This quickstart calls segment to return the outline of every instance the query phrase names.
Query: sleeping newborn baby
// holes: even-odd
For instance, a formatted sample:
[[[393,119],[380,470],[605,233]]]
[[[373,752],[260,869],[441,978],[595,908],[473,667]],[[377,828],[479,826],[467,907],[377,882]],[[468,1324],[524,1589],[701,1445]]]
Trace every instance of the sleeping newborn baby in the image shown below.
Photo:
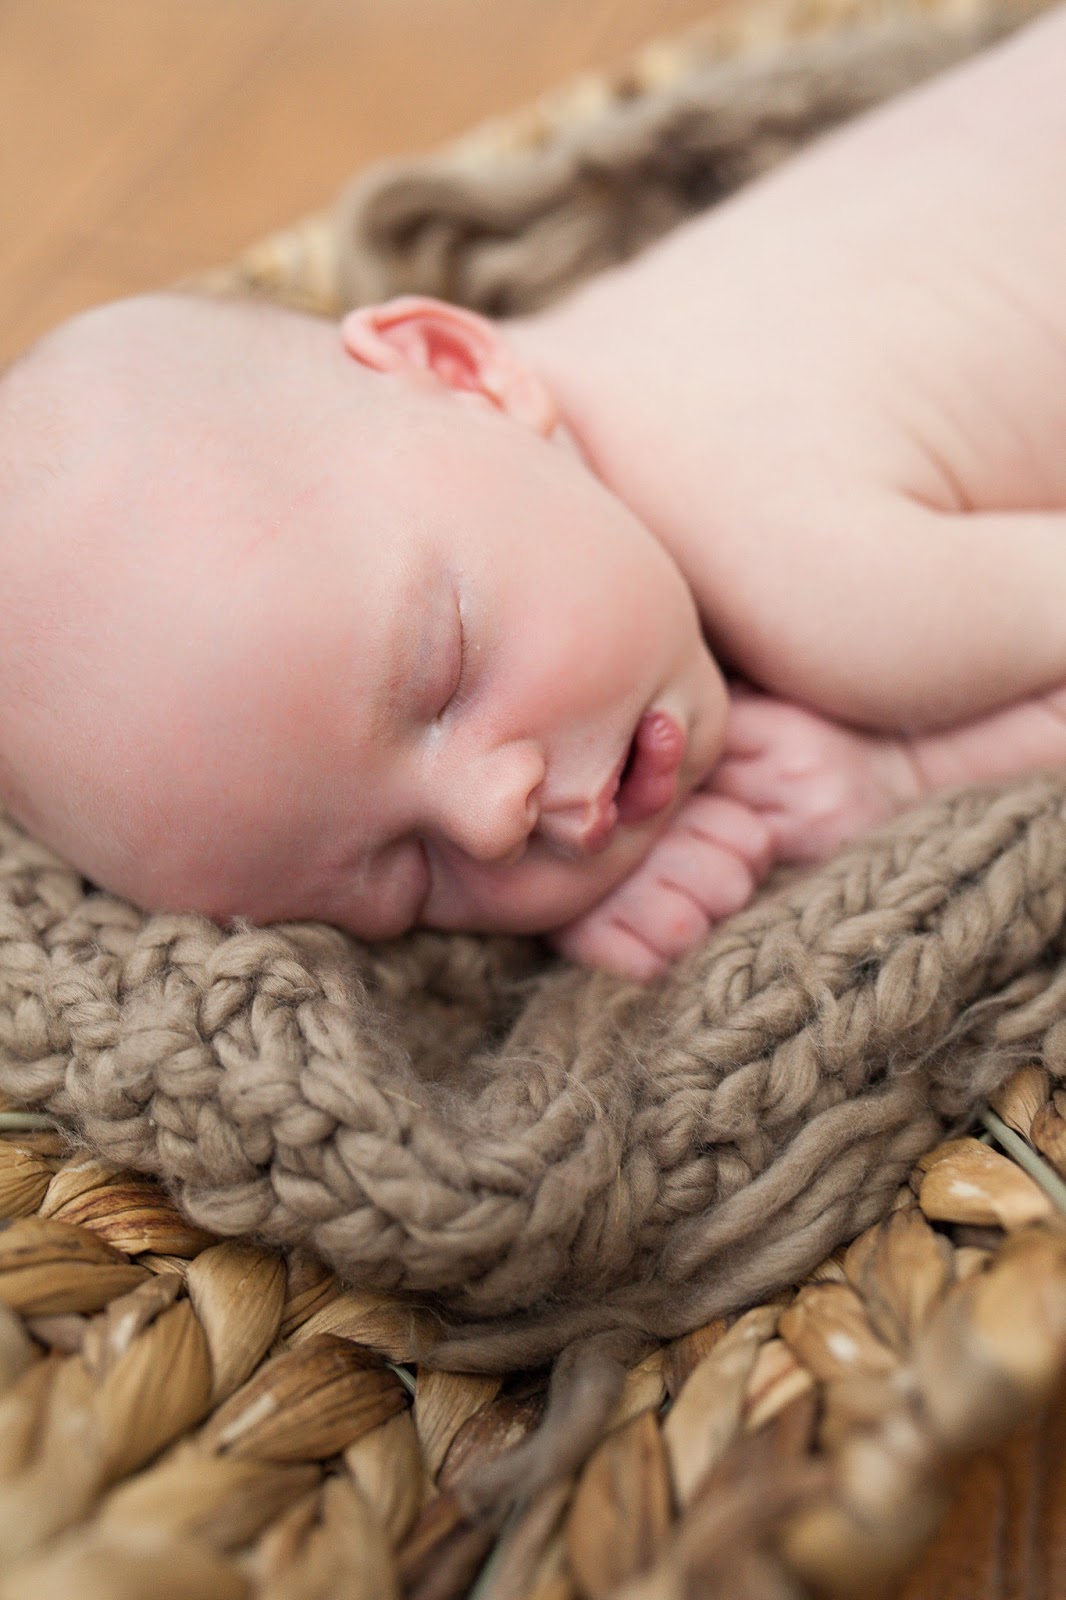
[[[415,927],[550,932],[563,954],[640,978],[652,976],[746,902],[774,861],[814,861],[933,790],[1066,761],[1066,13],[1062,9],[971,63],[861,120],[547,313],[505,325],[420,297],[359,309],[339,326],[266,307],[151,296],[85,314],[36,345],[0,383],[0,798],[19,820],[99,884],[150,908],[195,909],[217,919],[322,919],[375,939]]]

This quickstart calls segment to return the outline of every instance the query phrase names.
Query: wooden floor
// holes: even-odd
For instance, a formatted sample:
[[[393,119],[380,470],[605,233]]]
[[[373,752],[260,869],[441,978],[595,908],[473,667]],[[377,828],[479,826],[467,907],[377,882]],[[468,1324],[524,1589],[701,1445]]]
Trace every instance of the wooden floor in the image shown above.
[[[517,106],[580,69],[615,62],[651,36],[674,33],[711,10],[715,0],[0,0],[0,365],[51,324],[90,304],[157,285],[227,258],[243,245],[329,199],[347,176],[376,157],[428,148],[486,116]]]

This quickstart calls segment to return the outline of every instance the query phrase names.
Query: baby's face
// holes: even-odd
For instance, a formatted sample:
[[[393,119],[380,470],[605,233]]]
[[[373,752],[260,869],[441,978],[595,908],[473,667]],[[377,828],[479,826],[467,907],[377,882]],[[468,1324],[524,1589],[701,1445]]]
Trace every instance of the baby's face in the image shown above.
[[[530,930],[555,926],[589,905],[636,865],[672,810],[670,801],[704,775],[716,751],[722,718],[721,686],[701,640],[690,595],[663,551],[563,448],[527,439],[492,414],[468,416],[462,431],[415,429],[408,459],[374,489],[382,520],[347,519],[322,568],[339,664],[314,690],[326,717],[320,761],[332,781],[317,834],[326,854],[322,914],[364,935],[390,935],[411,927]],[[655,788],[653,740],[633,741],[654,712],[666,713],[679,731],[675,756]],[[335,486],[348,506],[367,504],[367,478],[342,476]],[[308,619],[310,647],[321,621]]]
[[[232,351],[208,393],[196,361],[186,402],[161,401],[159,418],[139,381],[120,369],[114,401],[99,399],[100,433],[71,450],[71,473],[82,473],[80,528],[64,505],[43,548],[79,564],[69,668],[55,675],[71,771],[42,740],[23,739],[23,762],[43,761],[49,794],[83,795],[81,805],[46,802],[24,818],[100,883],[143,904],[270,921],[314,916],[366,937],[390,937],[412,927],[540,932],[583,912],[637,865],[684,795],[707,773],[718,751],[726,699],[685,582],[665,550],[598,481],[566,441],[425,374],[372,370],[327,323],[284,327],[287,360],[252,340],[253,381],[243,400]]]

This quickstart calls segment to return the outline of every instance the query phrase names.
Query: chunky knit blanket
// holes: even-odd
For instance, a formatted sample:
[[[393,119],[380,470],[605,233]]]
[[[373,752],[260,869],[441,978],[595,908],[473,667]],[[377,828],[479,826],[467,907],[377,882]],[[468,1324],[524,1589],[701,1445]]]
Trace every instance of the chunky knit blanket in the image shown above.
[[[366,946],[323,924],[221,928],[193,915],[146,915],[93,887],[9,822],[0,822],[0,1090],[9,1105],[47,1109],[111,1161],[158,1175],[200,1225],[315,1250],[353,1284],[408,1294],[435,1317],[419,1319],[424,1358],[457,1369],[508,1368],[549,1358],[576,1340],[602,1356],[648,1336],[674,1335],[794,1280],[886,1208],[912,1162],[1029,1055],[1066,1074],[1066,775],[1050,773],[1005,790],[961,793],[927,805],[813,874],[775,886],[652,989],[560,967],[533,942],[419,934],[389,946]],[[490,166],[465,150],[411,170],[391,168],[362,181],[342,205],[336,231],[349,301],[388,289],[429,288],[493,310],[535,305],[608,257],[615,259],[847,111],[916,77],[1018,18],[1016,6],[952,22],[902,23],[694,72]]]

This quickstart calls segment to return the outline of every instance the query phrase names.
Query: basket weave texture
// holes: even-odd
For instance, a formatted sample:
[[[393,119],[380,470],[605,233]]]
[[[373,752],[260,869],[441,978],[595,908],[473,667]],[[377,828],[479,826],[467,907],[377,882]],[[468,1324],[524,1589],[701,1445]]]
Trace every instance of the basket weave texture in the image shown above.
[[[58,1133],[8,1128],[0,1146],[0,1379],[0,1596],[332,1595],[614,1600],[881,1593],[934,1529],[951,1472],[1052,1394],[1066,1359],[1066,1238],[1057,1201],[1065,1173],[1066,781],[1052,775],[1007,792],[951,797],[752,908],[650,996],[606,979],[554,972],[524,943],[426,937],[371,950],[316,925],[225,933],[194,917],[147,917],[102,894],[7,824],[1,837],[0,1084],[8,1101],[66,1117],[109,1162],[74,1151]],[[873,32],[818,34],[853,6],[743,13],[689,40],[649,52],[613,82],[592,80],[427,162],[362,178],[334,212],[274,238],[199,287],[266,294],[326,312],[377,294],[422,288],[495,312],[533,306],[706,204],[825,126],[1013,24],[1021,8],[893,7]],[[1039,1175],[968,1135],[922,1154],[987,1092]],[[181,1214],[145,1172],[160,1174],[184,1202]],[[245,1235],[291,1247],[287,1261]],[[560,1351],[550,1383],[537,1364]]]

